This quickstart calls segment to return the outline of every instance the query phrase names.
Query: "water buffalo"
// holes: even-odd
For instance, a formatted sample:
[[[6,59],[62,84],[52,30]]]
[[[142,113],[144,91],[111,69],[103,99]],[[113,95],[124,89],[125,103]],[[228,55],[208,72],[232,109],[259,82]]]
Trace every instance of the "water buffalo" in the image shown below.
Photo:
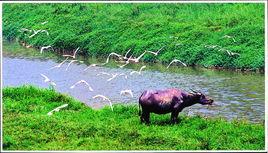
[[[181,90],[180,89],[176,89],[172,88],[174,89],[160,90],[148,90],[143,92],[139,99],[139,114],[142,116],[140,117],[142,124],[143,122],[150,123],[149,117],[150,119],[150,113],[152,112],[158,114],[164,114],[172,112],[171,113],[171,122],[173,123],[177,123],[177,119],[179,112],[181,112],[184,108],[198,103],[204,105],[210,105],[214,102],[213,101],[212,99],[199,92],[194,91],[189,93]],[[140,112],[140,105],[142,108],[142,115]]]

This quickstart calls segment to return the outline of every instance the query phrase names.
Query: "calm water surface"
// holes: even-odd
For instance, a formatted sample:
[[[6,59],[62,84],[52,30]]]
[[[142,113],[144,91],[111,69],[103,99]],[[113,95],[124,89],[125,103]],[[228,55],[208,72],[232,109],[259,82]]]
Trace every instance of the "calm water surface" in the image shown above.
[[[29,84],[45,88],[49,87],[47,83],[43,82],[43,78],[41,77],[41,73],[46,75],[57,84],[56,90],[62,93],[68,94],[90,106],[95,108],[99,108],[109,103],[91,98],[99,93],[110,98],[113,103],[138,103],[138,98],[144,90],[153,89],[180,88],[185,90],[194,89],[199,90],[212,97],[215,101],[215,106],[204,106],[197,104],[182,111],[188,115],[198,115],[213,117],[224,117],[228,119],[246,119],[255,122],[262,122],[264,119],[264,105],[265,101],[264,97],[264,75],[255,73],[245,74],[236,72],[208,70],[199,68],[198,69],[190,68],[171,67],[170,69],[166,70],[165,66],[158,64],[154,64],[148,65],[141,75],[130,75],[131,71],[139,69],[144,64],[134,65],[130,65],[130,67],[122,69],[114,66],[104,67],[92,67],[85,71],[84,70],[88,65],[76,63],[72,64],[66,72],[67,63],[63,64],[61,68],[50,70],[50,68],[60,63],[63,59],[37,59],[4,55],[3,60],[3,86],[20,86],[25,84]],[[102,72],[113,73],[123,73],[127,75],[127,80],[122,76],[116,78],[109,82],[107,81],[110,77],[106,75],[98,75]],[[73,84],[82,79],[86,80],[92,87],[95,91],[91,92],[86,87],[81,84],[70,90],[70,88]],[[132,89],[134,97],[120,95],[120,90]],[[89,59],[89,61],[98,61],[95,59]]]

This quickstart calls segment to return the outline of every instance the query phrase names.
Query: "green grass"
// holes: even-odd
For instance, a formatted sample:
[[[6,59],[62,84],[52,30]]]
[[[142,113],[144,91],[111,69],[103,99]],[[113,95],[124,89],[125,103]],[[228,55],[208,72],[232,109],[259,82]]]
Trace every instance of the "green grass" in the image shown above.
[[[51,45],[59,51],[72,51],[78,47],[82,48],[80,54],[90,56],[105,56],[111,52],[124,53],[131,47],[135,57],[145,50],[157,50],[163,46],[166,46],[159,56],[146,55],[143,59],[146,62],[157,62],[168,63],[175,58],[179,59],[191,66],[217,67],[247,69],[264,69],[264,3],[216,4],[217,3],[175,4],[9,4],[5,3],[3,6],[3,35],[5,39],[10,40],[17,38],[18,41],[23,41],[37,48],[42,46]],[[39,34],[32,38],[28,38],[27,34],[19,32],[20,28],[36,29],[47,29],[51,35],[47,36],[43,33]],[[219,51],[219,48],[215,49],[206,48],[205,45],[218,45],[233,52],[240,53],[240,56],[230,56],[224,51]],[[236,43],[231,39],[223,38],[224,35],[234,36]],[[41,25],[43,21],[48,21],[48,24]]]
[[[131,106],[115,105],[113,113],[108,106],[99,110],[95,110],[86,106],[78,101],[49,89],[41,89],[30,86],[24,86],[20,87],[7,87],[3,89],[3,149],[6,150],[230,150],[264,150],[264,143],[265,141],[263,124],[253,124],[243,121],[235,121],[229,122],[223,119],[205,119],[199,116],[194,117],[180,116],[181,123],[174,125],[169,125],[169,115],[152,115],[152,124],[148,126],[140,123],[139,119],[137,106]],[[46,115],[51,109],[66,103],[70,105],[51,116]]]

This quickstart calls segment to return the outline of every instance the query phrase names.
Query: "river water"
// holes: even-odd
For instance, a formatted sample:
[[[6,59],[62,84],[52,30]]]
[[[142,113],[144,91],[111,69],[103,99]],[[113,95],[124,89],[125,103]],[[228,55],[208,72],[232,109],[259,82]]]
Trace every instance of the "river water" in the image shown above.
[[[4,55],[2,63],[3,65],[3,86],[20,86],[25,84],[29,84],[45,88],[49,85],[43,81],[41,74],[45,74],[57,84],[56,90],[69,95],[77,99],[94,108],[99,108],[110,103],[91,98],[98,94],[104,95],[111,99],[112,103],[123,103],[127,104],[134,103],[138,104],[138,98],[144,90],[153,89],[180,88],[187,91],[191,89],[199,90],[213,98],[215,102],[215,106],[204,106],[197,104],[184,110],[183,113],[189,115],[199,115],[211,117],[223,117],[230,120],[235,119],[245,119],[254,122],[261,122],[264,120],[265,102],[265,96],[264,91],[265,85],[264,80],[265,78],[263,74],[249,73],[246,74],[238,72],[211,70],[199,68],[185,68],[174,66],[170,67],[170,69],[166,69],[164,65],[158,64],[146,64],[147,67],[142,71],[141,75],[136,74],[130,75],[131,71],[139,69],[143,64],[139,64],[131,65],[126,68],[119,68],[114,66],[96,67],[92,67],[85,71],[84,70],[87,66],[86,64],[76,63],[71,64],[68,70],[66,70],[68,62],[64,63],[60,68],[50,69],[52,67],[60,63],[63,59],[48,59],[32,58],[17,56]],[[70,88],[73,84],[82,79],[86,81],[93,87],[93,93],[85,86],[81,84],[72,89]],[[122,75],[110,81],[106,81],[111,77],[106,75],[98,75],[103,72],[115,74],[123,73],[127,75],[127,79]],[[132,90],[134,97],[124,95],[120,95],[120,90]],[[96,61],[96,59],[88,59],[88,61]]]

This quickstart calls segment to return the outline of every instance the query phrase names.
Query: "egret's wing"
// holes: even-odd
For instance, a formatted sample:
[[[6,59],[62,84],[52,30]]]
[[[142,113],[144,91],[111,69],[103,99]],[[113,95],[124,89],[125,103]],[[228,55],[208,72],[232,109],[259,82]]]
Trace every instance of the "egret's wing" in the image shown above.
[[[44,47],[41,47],[40,52],[42,55],[44,48]]]
[[[157,55],[157,53],[152,51],[147,51],[147,52],[152,54]]]
[[[43,78],[44,76],[45,81],[49,81],[50,80],[46,75],[42,74],[40,74]]]
[[[124,57],[127,58],[128,53],[132,50],[130,48],[126,53]]]
[[[71,55],[61,55],[64,57],[74,57]]]
[[[135,73],[139,73],[138,74],[140,73],[137,71],[133,71],[129,74],[132,75]]]
[[[56,83],[52,81],[49,83],[53,86],[56,86]]]
[[[113,80],[116,76],[115,75],[113,76],[106,81],[110,81]]]
[[[173,62],[174,64],[174,60],[172,60],[167,67],[168,69]]]
[[[78,51],[79,51],[80,47],[79,47],[75,50],[74,55],[75,56]]]
[[[147,67],[145,65],[141,67],[139,71],[140,72],[145,68]]]
[[[143,52],[137,59],[139,60],[142,56],[144,56],[147,51]]]

